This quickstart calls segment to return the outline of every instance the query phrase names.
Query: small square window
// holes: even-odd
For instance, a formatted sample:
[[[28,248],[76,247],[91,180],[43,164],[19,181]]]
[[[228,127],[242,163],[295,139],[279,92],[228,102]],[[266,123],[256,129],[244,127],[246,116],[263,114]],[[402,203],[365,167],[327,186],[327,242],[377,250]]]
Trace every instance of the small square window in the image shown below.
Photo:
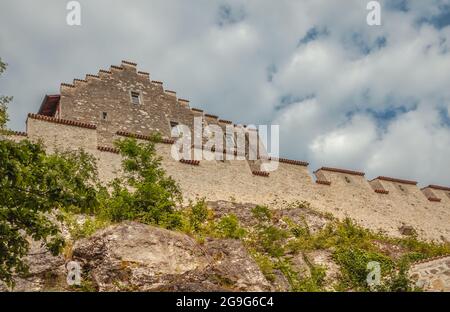
[[[139,92],[131,91],[131,100],[133,104],[138,105],[141,103],[141,99],[140,94]]]
[[[101,117],[101,119],[105,121],[106,119],[107,121],[107,116],[108,118],[107,113],[108,112],[102,112]]]

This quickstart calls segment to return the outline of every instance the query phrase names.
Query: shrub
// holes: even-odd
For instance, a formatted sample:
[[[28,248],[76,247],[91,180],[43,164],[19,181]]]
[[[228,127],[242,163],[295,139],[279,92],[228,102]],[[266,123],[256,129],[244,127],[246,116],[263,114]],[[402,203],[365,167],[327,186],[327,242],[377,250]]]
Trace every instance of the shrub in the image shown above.
[[[123,158],[122,163],[124,176],[113,180],[109,186],[112,190],[110,195],[106,194],[103,199],[102,208],[102,213],[115,222],[119,222],[125,220],[133,220],[148,224],[152,224],[164,227],[170,229],[178,229],[182,227],[182,216],[181,212],[175,210],[176,204],[181,202],[181,193],[178,185],[171,177],[167,177],[165,171],[161,168],[160,157],[156,156],[155,145],[152,141],[157,141],[161,138],[156,134],[151,142],[145,143],[139,143],[134,139],[129,138],[114,142]]]
[[[272,217],[272,213],[268,207],[267,206],[263,206],[257,205],[256,207],[252,208],[252,214],[255,219],[260,222],[268,222],[270,221]]]
[[[239,239],[244,237],[246,233],[246,231],[241,227],[240,227],[238,219],[235,214],[231,214],[224,216],[217,221],[215,225],[215,233],[218,237],[223,238],[228,238]]]

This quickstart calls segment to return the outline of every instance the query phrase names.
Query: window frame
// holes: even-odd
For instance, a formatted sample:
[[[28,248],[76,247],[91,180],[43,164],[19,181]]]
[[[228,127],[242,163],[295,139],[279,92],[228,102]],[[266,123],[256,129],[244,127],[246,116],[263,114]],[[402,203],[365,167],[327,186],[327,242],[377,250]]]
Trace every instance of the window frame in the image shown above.
[[[142,92],[138,91],[130,90],[130,100],[133,105],[141,105],[142,103]],[[133,100],[136,98],[136,94],[137,96],[138,101],[137,103]]]

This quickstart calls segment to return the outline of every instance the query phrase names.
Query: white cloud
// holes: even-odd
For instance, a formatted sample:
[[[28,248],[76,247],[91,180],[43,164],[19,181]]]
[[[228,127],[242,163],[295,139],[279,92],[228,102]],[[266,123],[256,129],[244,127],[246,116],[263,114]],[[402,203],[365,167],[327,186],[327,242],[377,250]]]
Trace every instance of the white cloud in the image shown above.
[[[280,124],[282,155],[311,161],[313,167],[329,165],[365,170],[370,175],[390,175],[450,185],[450,173],[448,169],[450,128],[440,122],[439,108],[450,108],[450,27],[438,29],[429,24],[417,22],[438,15],[450,0],[408,1],[409,11],[389,10],[387,0],[382,3],[382,27],[367,27],[365,1],[356,0],[334,3],[325,0],[235,1],[154,1],[113,2],[104,0],[82,1],[82,26],[78,28],[65,25],[65,3],[57,0],[46,0],[44,10],[42,1],[5,0],[0,11],[0,56],[11,65],[0,83],[0,93],[16,96],[10,110],[12,129],[23,129],[26,113],[37,109],[44,94],[58,92],[60,82],[70,81],[126,59],[136,61],[141,69],[150,72],[152,79],[162,80],[168,88],[175,90],[180,97],[189,98],[192,105],[236,122]],[[323,34],[307,44],[298,44],[312,27],[322,30]]]

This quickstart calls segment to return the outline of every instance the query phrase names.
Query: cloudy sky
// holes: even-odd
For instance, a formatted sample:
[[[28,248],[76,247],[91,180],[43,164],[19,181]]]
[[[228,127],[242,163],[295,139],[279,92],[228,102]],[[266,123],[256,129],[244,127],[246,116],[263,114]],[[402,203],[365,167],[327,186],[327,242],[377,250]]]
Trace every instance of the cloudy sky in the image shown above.
[[[198,0],[134,1],[91,0],[81,1],[81,26],[67,26],[66,21],[66,1],[58,0],[27,1],[23,0],[2,0],[0,6],[0,57],[9,64],[7,71],[0,79],[0,94],[15,96],[9,108],[11,129],[23,130],[27,112],[36,112],[44,95],[58,93],[60,82],[68,82],[125,60],[136,61],[140,70],[150,72],[151,79],[164,81],[166,88],[177,91],[178,97],[189,98],[192,106],[238,123],[279,124],[281,137],[280,154],[285,157],[310,161],[312,170],[322,166],[334,166],[365,171],[368,178],[381,175],[418,180],[422,185],[431,183],[450,185],[450,0],[400,0],[380,1],[382,7],[381,26],[367,26],[366,0],[327,1],[313,0],[281,0],[226,1]]]

